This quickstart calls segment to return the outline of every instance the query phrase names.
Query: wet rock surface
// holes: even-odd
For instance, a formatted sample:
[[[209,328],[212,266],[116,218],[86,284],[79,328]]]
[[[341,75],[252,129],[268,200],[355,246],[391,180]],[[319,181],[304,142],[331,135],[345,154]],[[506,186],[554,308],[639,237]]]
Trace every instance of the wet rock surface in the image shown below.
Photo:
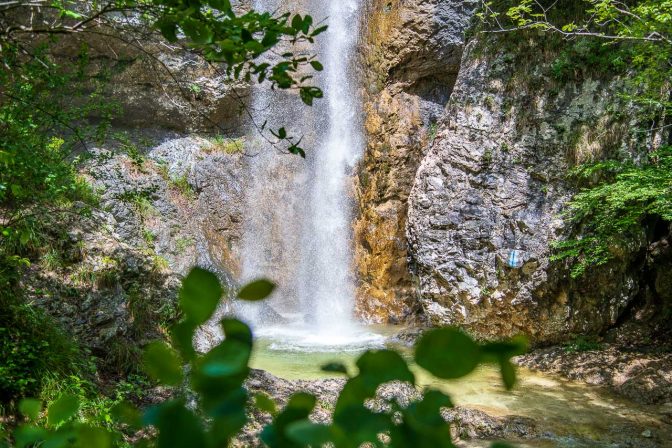
[[[364,126],[367,138],[367,148],[357,174],[356,190],[359,212],[355,222],[355,254],[359,281],[357,308],[359,316],[370,322],[388,322],[395,323],[412,320],[418,315],[419,309],[416,294],[417,286],[407,264],[408,248],[405,234],[408,198],[418,166],[436,132],[436,124],[450,95],[459,68],[465,31],[477,2],[447,2],[422,0],[409,2],[395,1],[375,1],[368,4],[365,34],[360,50],[364,71]]]
[[[645,350],[614,344],[605,344],[597,349],[571,353],[566,347],[555,347],[536,350],[529,354],[517,358],[516,362],[521,366],[593,385],[602,386],[637,403],[660,406],[659,412],[670,420],[672,405],[672,353],[663,349]]]
[[[505,440],[523,446],[624,447],[659,447],[664,445],[666,439],[672,432],[672,427],[668,425],[648,426],[643,422],[614,422],[608,431],[603,431],[598,434],[586,433],[582,428],[572,428],[571,433],[559,433],[546,422],[542,413],[534,417],[511,415],[494,415],[485,410],[459,406],[451,409],[443,409],[442,416],[451,423],[453,436],[460,447],[490,446],[490,441]],[[339,392],[345,383],[343,379],[304,380],[290,381],[279,378],[261,370],[253,370],[246,384],[249,393],[263,392],[275,399],[280,407],[284,405],[292,394],[301,391],[311,393],[317,397],[318,403],[311,417],[314,422],[328,423]],[[411,385],[400,383],[390,383],[380,387],[376,398],[370,404],[374,408],[385,406],[386,401],[397,400],[404,406],[420,396],[419,392]],[[235,446],[261,446],[258,437],[263,426],[271,421],[271,415],[251,409],[251,421],[244,430],[244,434],[237,439]]]

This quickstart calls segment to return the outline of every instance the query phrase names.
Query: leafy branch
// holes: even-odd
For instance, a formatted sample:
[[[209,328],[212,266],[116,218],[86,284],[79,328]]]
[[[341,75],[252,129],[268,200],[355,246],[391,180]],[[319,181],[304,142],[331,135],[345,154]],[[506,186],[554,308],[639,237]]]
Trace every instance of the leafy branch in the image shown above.
[[[379,409],[369,406],[380,385],[393,381],[416,385],[416,377],[400,354],[392,350],[369,350],[357,359],[358,374],[350,375],[345,365],[335,362],[323,366],[323,370],[345,375],[347,380],[337,400],[330,425],[315,423],[309,418],[317,402],[316,397],[304,392],[294,393],[281,411],[271,397],[258,394],[251,397],[245,386],[254,343],[251,331],[247,325],[233,318],[226,318],[220,322],[226,338],[206,353],[198,354],[192,345],[195,329],[212,318],[224,291],[215,275],[195,267],[184,280],[180,293],[180,306],[185,317],[171,329],[172,346],[165,342],[154,342],[147,347],[144,357],[145,370],[158,382],[173,389],[175,397],[142,412],[130,403],[122,401],[112,410],[117,429],[112,430],[76,421],[80,404],[78,397],[65,394],[49,405],[45,414],[41,401],[26,398],[18,406],[26,421],[14,431],[17,448],[43,443],[56,447],[71,444],[96,448],[111,446],[124,438],[124,431],[138,441],[133,446],[154,446],[161,448],[228,446],[248,422],[247,410],[254,406],[274,418],[261,432],[261,440],[270,448],[333,446],[337,448],[354,448],[367,444],[390,447],[454,447],[449,425],[441,415],[441,409],[454,407],[450,397],[437,389],[424,389],[419,399],[404,407],[393,398]],[[515,369],[509,358],[524,352],[526,344],[520,340],[479,344],[458,329],[444,328],[426,332],[415,347],[414,362],[437,378],[452,379],[466,376],[483,363],[499,364],[505,387],[510,390],[516,382]],[[245,286],[236,294],[240,300],[263,301],[273,290],[274,284],[262,279]],[[196,408],[186,402],[191,390],[197,395]]]

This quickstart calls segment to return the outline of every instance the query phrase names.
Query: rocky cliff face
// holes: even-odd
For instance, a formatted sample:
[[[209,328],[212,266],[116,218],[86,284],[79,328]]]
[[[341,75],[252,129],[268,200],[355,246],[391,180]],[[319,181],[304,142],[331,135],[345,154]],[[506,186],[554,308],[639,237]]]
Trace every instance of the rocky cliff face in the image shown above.
[[[611,79],[598,68],[581,65],[562,68],[556,61],[570,44],[541,35],[491,36],[477,34],[464,42],[476,4],[468,2],[412,1],[370,2],[362,48],[365,122],[368,146],[358,174],[359,214],[355,223],[356,262],[361,285],[358,292],[358,312],[369,321],[401,321],[421,315],[434,325],[460,325],[482,337],[492,338],[524,332],[539,342],[559,341],[574,333],[596,333],[607,329],[644,302],[653,303],[666,294],[661,282],[667,270],[653,266],[652,257],[644,257],[646,237],[608,266],[593,270],[581,280],[571,280],[566,265],[550,262],[552,243],[577,231],[561,219],[565,204],[580,187],[567,175],[576,164],[636,151],[634,110],[618,98],[619,80]],[[509,265],[512,253],[518,258],[515,268]],[[648,253],[660,253],[658,242]]]
[[[561,216],[566,203],[577,188],[568,177],[569,169],[579,163],[635,150],[632,119],[616,119],[610,110],[628,111],[626,103],[616,104],[618,82],[584,71],[582,78],[566,81],[553,76],[550,69],[563,44],[555,48],[538,35],[511,45],[506,39],[478,37],[467,45],[462,59],[460,73],[435,140],[419,167],[409,202],[408,235],[411,255],[420,280],[420,301],[429,320],[436,325],[460,325],[482,337],[493,338],[524,332],[540,343],[565,339],[572,333],[599,333],[615,323],[643,290],[641,271],[643,264],[636,256],[642,245],[607,266],[594,269],[580,280],[571,280],[566,266],[549,261],[552,242],[573,232]],[[519,258],[512,268],[511,256]],[[632,109],[624,116],[634,116]]]
[[[360,315],[369,321],[379,322],[408,320],[417,314],[416,283],[407,266],[408,247],[405,233],[408,197],[419,163],[436,133],[437,125],[456,79],[462,51],[464,33],[477,2],[446,2],[432,1],[374,1],[368,5],[363,43],[361,48],[365,85],[364,102],[367,148],[358,173],[357,197],[359,205],[359,214],[355,223],[356,261],[360,283],[357,306]]]
[[[238,273],[245,182],[249,179],[249,158],[242,156],[248,145],[241,137],[240,110],[246,88],[229,85],[214,67],[178,48],[159,45],[145,29],[143,43],[121,35],[80,34],[63,38],[52,54],[66,63],[77,58],[81,47],[86,46],[90,63],[87,67],[92,79],[107,78],[102,86],[90,85],[121,108],[104,143],[89,144],[87,161],[82,165],[82,173],[97,192],[100,202],[93,215],[75,220],[63,245],[67,256],[49,253],[32,266],[25,280],[25,287],[32,299],[49,311],[85,346],[115,369],[135,369],[142,344],[165,333],[165,327],[175,316],[175,304],[181,276],[196,264],[219,272],[222,279],[231,283]]]

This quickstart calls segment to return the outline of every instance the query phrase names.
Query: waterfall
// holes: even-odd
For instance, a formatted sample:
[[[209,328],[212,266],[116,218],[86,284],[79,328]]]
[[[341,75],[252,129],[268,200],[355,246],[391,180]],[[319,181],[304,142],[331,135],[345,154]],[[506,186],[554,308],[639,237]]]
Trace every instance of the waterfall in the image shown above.
[[[318,58],[326,69],[315,78],[326,97],[310,108],[302,104],[295,94],[270,90],[264,85],[255,89],[251,108],[258,124],[265,121],[273,128],[286,127],[291,135],[303,135],[308,154],[306,160],[282,154],[260,139],[256,129],[250,130],[250,138],[259,154],[250,163],[250,181],[247,190],[242,256],[242,281],[265,276],[277,281],[279,288],[271,299],[262,304],[237,304],[237,313],[251,324],[256,334],[276,339],[281,347],[326,346],[351,346],[378,338],[364,333],[356,327],[353,314],[355,289],[353,267],[351,175],[363,146],[354,62],[359,25],[360,0],[335,0],[328,2],[313,0],[308,6],[282,3],[282,8],[311,14],[316,22],[326,18],[330,29],[319,38],[317,45]],[[255,0],[257,10],[275,11],[279,9],[279,0]]]
[[[300,291],[302,304],[311,310],[313,322],[324,332],[336,334],[344,331],[351,322],[354,303],[354,286],[351,272],[352,264],[351,220],[352,206],[348,191],[351,171],[362,151],[361,133],[359,128],[356,83],[352,65],[356,44],[359,7],[357,0],[340,0],[326,3],[329,27],[321,55],[324,61],[325,73],[323,88],[327,103],[326,119],[320,134],[326,137],[319,140],[315,156],[312,161],[313,175],[311,184],[310,211],[305,232],[309,239],[305,245],[303,279]]]

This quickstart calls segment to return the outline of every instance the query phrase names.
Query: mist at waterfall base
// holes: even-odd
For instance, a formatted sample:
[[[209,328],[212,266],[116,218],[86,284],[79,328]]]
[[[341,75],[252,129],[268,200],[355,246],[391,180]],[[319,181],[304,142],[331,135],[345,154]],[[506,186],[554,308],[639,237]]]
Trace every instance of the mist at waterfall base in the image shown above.
[[[253,92],[252,111],[257,123],[267,122],[270,128],[286,127],[289,135],[301,136],[309,154],[305,160],[293,155],[284,154],[259,139],[256,130],[252,128],[249,139],[258,141],[254,149],[259,153],[251,160],[253,182],[246,192],[247,205],[242,248],[242,282],[265,276],[279,284],[276,293],[266,302],[259,304],[234,304],[235,313],[251,325],[257,338],[270,339],[269,349],[296,351],[356,351],[384,344],[385,337],[358,324],[353,317],[355,289],[353,273],[351,174],[362,151],[363,144],[356,76],[353,63],[358,33],[360,7],[359,0],[346,0],[327,2],[315,0],[300,8],[311,14],[316,22],[328,18],[329,29],[317,42],[318,58],[326,69],[314,79],[324,92],[325,99],[317,101],[313,107],[304,106],[295,95],[260,87]],[[283,6],[276,0],[258,0],[254,8],[273,12]]]

